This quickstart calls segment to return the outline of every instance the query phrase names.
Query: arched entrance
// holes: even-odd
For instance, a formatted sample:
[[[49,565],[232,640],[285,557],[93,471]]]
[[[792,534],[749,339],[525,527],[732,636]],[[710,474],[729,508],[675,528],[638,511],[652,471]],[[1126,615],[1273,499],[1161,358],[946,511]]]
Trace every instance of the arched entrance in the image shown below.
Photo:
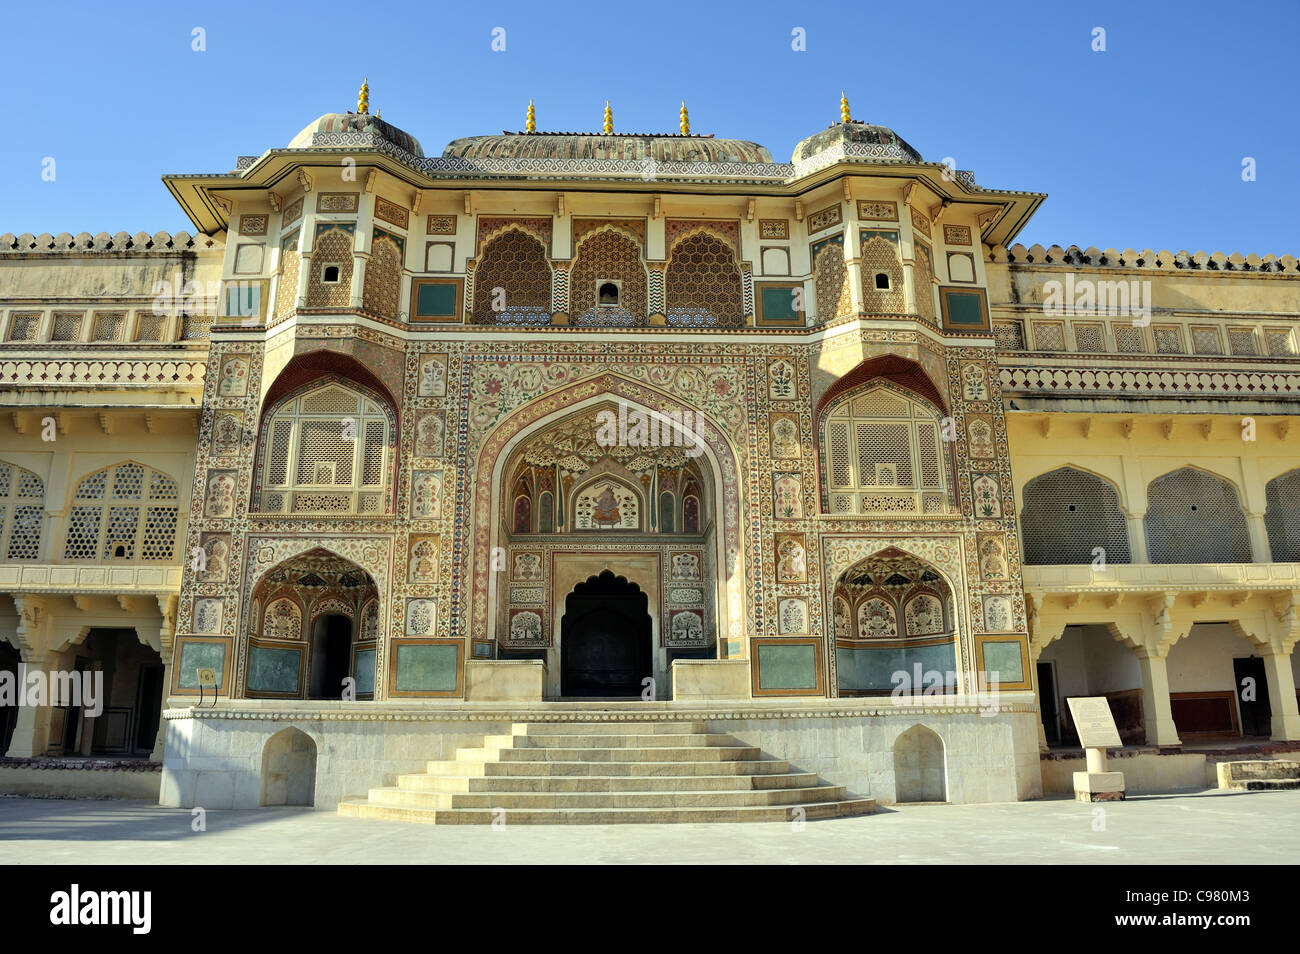
[[[561,695],[569,697],[623,697],[641,695],[643,679],[652,676],[652,626],[646,594],[633,583],[606,570],[576,586],[566,599],[565,613],[561,621]]]
[[[367,699],[373,691],[374,659],[377,645],[378,591],[374,578],[357,564],[323,548],[313,548],[270,569],[254,586],[248,630],[248,662],[244,679],[244,692],[249,698]]]

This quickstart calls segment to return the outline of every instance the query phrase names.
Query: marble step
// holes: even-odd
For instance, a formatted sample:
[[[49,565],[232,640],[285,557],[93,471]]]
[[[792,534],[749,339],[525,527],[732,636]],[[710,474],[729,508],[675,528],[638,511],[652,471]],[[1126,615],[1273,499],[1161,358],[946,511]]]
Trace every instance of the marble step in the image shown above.
[[[734,747],[740,745],[736,739],[723,733],[669,734],[553,734],[532,733],[525,735],[520,734],[485,736],[483,748],[630,748],[635,749],[650,748]]]
[[[478,776],[641,776],[652,775],[687,777],[695,775],[775,775],[789,772],[790,764],[783,760],[689,761],[638,761],[602,762],[573,759],[569,761],[492,761],[479,760],[428,761],[425,769],[431,774]]]
[[[796,820],[815,820],[871,814],[876,809],[875,799],[856,798],[837,801],[798,804],[714,808],[584,809],[538,809],[506,811],[502,814],[488,809],[434,809],[378,805],[362,800],[343,801],[338,805],[339,814],[348,817],[430,824],[490,824],[500,818],[508,824],[622,824],[785,822]]]
[[[758,747],[730,745],[713,746],[676,746],[613,748],[609,747],[483,748],[465,748],[456,750],[457,760],[496,760],[502,762],[548,761],[623,762],[750,761],[761,759],[762,753]]]
[[[1273,760],[1255,760],[1229,761],[1217,763],[1216,770],[1219,788],[1240,788],[1236,783],[1252,780],[1293,780],[1300,779],[1300,762],[1277,759]]]
[[[396,787],[409,790],[446,793],[475,792],[633,792],[690,790],[697,791],[746,791],[813,787],[820,783],[817,773],[790,772],[783,774],[757,775],[716,775],[542,776],[486,776],[411,774],[398,776]]]
[[[371,804],[387,806],[435,809],[494,809],[517,810],[578,808],[593,809],[698,808],[724,808],[792,804],[808,804],[843,800],[847,793],[843,786],[824,785],[803,788],[737,791],[695,791],[690,789],[646,792],[493,792],[439,793],[388,787],[370,789],[367,800]]]
[[[513,723],[511,732],[516,735],[607,735],[704,734],[708,732],[707,724],[703,722],[660,721],[656,722],[570,722]]]

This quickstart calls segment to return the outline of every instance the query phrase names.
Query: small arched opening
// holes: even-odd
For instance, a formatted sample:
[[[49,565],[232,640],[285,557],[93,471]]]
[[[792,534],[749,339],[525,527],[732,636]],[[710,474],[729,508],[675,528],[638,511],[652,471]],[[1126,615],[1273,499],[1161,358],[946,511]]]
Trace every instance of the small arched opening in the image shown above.
[[[295,727],[289,727],[272,736],[263,748],[261,779],[260,806],[314,806],[317,749],[314,741],[305,733]]]
[[[576,586],[566,599],[564,616],[561,621],[561,694],[570,697],[622,697],[639,695],[643,687],[642,681],[652,675],[652,624],[646,594],[635,584],[607,570]]]
[[[940,736],[928,727],[918,724],[903,732],[894,743],[893,752],[896,802],[947,802],[944,744]]]

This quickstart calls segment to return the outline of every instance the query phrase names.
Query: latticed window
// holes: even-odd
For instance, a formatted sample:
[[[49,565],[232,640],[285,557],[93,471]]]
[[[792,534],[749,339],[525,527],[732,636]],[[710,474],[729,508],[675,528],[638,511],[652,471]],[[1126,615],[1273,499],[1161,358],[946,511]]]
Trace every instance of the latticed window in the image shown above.
[[[680,240],[673,248],[666,275],[666,316],[668,324],[681,326],[738,327],[743,324],[744,308],[742,278],[732,248],[719,238],[704,232],[697,232]]]
[[[1094,475],[1067,466],[1028,481],[1024,489],[1024,507],[1021,517],[1025,564],[1030,565],[1091,564],[1100,557],[1107,563],[1128,564],[1131,560],[1126,518],[1119,504],[1118,494],[1111,484]]]
[[[1289,357],[1295,355],[1294,341],[1290,330],[1283,328],[1270,328],[1265,330],[1268,353],[1271,356]]]
[[[996,348],[1002,351],[1018,351],[1025,350],[1025,341],[1023,325],[1020,321],[993,322],[993,330]]]
[[[1224,479],[1192,468],[1184,468],[1154,480],[1148,488],[1148,508],[1144,519],[1149,561],[1159,564],[1245,563],[1253,561],[1246,520],[1234,486]]]
[[[550,324],[552,315],[552,273],[544,245],[535,237],[518,229],[512,229],[495,238],[485,247],[475,271],[473,321],[480,324],[531,326]]]
[[[1265,523],[1273,562],[1300,562],[1300,470],[1295,470],[1271,480],[1266,486],[1266,504]]]
[[[851,295],[850,277],[843,257],[842,237],[837,236],[816,246],[813,259],[815,275],[816,308],[818,320],[824,322],[851,314],[853,310]]]
[[[174,479],[135,462],[125,462],[87,476],[76,486],[69,514],[64,553],[64,559],[82,561],[171,561],[175,557],[178,516],[178,489]]]
[[[894,242],[882,235],[869,235],[862,233],[861,262],[864,310],[869,313],[880,314],[897,314],[905,312],[902,266],[898,256],[898,248]]]
[[[833,406],[823,421],[823,445],[826,462],[830,513],[868,513],[890,511],[939,512],[946,508],[947,482],[937,414],[927,406],[885,386],[875,386],[843,398]]]
[[[332,382],[306,392],[282,404],[269,417],[263,429],[260,451],[260,497],[256,509],[262,512],[377,514],[386,513],[392,458],[390,442],[392,435],[391,423],[385,408],[369,396]]]
[[[624,234],[608,229],[600,229],[584,238],[578,248],[570,274],[571,309],[574,323],[580,325],[639,325],[645,323],[648,305],[647,274],[638,243]],[[616,282],[617,302],[606,301],[600,290]]]
[[[32,313],[14,313],[10,320],[7,341],[33,341],[37,340],[41,316],[40,312]]]
[[[0,462],[0,551],[7,560],[30,560],[38,558],[44,513],[44,485],[42,480],[33,473],[4,462]]]
[[[1141,327],[1130,324],[1123,324],[1117,323],[1112,326],[1115,338],[1118,353],[1129,353],[1142,354],[1147,350],[1143,331]]]

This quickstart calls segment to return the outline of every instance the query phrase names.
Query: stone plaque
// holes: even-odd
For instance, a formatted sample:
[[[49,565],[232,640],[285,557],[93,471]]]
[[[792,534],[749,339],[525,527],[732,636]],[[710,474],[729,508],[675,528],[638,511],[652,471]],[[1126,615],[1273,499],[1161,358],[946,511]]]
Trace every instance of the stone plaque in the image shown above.
[[[1079,697],[1067,699],[1081,745],[1085,748],[1097,748],[1120,747],[1122,743],[1106,697]]]

